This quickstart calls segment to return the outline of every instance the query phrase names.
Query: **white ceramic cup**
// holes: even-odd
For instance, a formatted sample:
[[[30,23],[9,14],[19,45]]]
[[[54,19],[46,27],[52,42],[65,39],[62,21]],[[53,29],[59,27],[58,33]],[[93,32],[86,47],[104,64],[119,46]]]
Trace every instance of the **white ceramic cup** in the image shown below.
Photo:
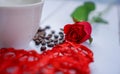
[[[41,15],[44,1],[42,0],[0,0],[0,48],[11,48],[9,47],[18,48],[27,48],[27,47],[37,31],[39,27]]]

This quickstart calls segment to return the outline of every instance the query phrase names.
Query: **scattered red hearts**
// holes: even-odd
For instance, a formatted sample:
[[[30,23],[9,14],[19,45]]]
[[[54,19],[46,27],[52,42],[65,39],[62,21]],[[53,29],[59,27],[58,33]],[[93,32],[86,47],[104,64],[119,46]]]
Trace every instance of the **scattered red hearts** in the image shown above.
[[[65,42],[61,44],[57,45],[50,50],[45,51],[41,54],[38,53],[33,50],[29,51],[27,51],[23,49],[5,48],[0,49],[0,74],[90,74],[89,64],[92,62],[93,62],[93,54],[91,50],[85,46],[77,43],[79,43],[79,42],[74,42],[67,40],[65,40]],[[92,28],[84,26],[82,27],[86,27],[85,34],[86,34],[85,37],[90,33],[91,29]],[[82,31],[81,29],[85,29],[80,27],[76,30],[80,29]],[[70,33],[74,35],[75,32]],[[64,30],[66,34],[66,30],[64,28]],[[83,41],[87,40],[83,38]],[[77,26],[78,27],[82,25]],[[80,41],[81,44],[82,41]],[[82,23],[77,23],[80,24]],[[88,29],[89,31],[86,30]],[[68,27],[67,29],[69,29]],[[69,34],[68,32],[67,34]]]

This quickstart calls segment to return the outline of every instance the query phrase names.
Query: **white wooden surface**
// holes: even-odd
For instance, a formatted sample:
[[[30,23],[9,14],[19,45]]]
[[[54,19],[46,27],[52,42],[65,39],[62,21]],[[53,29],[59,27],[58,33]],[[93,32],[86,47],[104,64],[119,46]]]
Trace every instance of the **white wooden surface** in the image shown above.
[[[118,13],[118,9],[116,5],[115,4],[105,16],[104,14],[104,18],[108,20],[110,24],[106,25],[93,24],[93,32],[92,37],[93,35],[94,40],[91,46],[89,46],[94,53],[94,63],[93,63],[90,65],[92,74],[120,74],[120,50],[119,33],[119,28]],[[71,12],[79,5],[83,3],[79,0],[74,1],[74,0],[67,1],[65,0],[46,0],[45,3],[43,11],[42,21],[40,26],[44,27],[46,25],[51,25],[52,29],[58,31],[60,27],[61,29],[65,24],[69,23],[73,23],[73,22],[70,16]],[[100,11],[106,8],[108,4],[101,4],[97,3],[97,11]]]

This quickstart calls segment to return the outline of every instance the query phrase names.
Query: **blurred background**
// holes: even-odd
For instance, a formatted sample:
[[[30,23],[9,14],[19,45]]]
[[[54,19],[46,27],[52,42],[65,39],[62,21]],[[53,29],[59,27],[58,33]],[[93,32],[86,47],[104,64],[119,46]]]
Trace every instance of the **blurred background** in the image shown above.
[[[108,24],[98,23],[92,23],[93,30],[92,35],[93,39],[93,43],[91,45],[87,44],[85,45],[89,46],[94,53],[94,63],[93,63],[90,65],[91,69],[91,74],[120,74],[120,54],[120,5],[120,0],[45,0],[41,22],[40,28],[41,27],[45,27],[46,25],[50,25],[52,30],[55,30],[56,32],[60,29],[58,28],[63,28],[65,24],[72,23],[74,23],[70,15],[77,7],[84,4],[84,2],[88,1],[92,1],[96,4],[96,8],[95,11],[90,13],[90,17],[94,16],[94,15],[99,13],[101,12],[105,12],[103,16],[101,17],[104,19],[108,22]]]

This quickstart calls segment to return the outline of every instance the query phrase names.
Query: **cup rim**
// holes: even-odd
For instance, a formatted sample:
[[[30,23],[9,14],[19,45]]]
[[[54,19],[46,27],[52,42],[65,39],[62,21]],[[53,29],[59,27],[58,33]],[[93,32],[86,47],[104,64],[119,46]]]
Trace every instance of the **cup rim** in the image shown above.
[[[41,4],[45,3],[44,2],[44,0],[42,0],[39,2],[29,4],[17,5],[10,5],[0,6],[1,9],[1,7],[4,8],[2,7],[8,8],[13,7],[11,8],[16,7],[26,7],[35,6]]]

